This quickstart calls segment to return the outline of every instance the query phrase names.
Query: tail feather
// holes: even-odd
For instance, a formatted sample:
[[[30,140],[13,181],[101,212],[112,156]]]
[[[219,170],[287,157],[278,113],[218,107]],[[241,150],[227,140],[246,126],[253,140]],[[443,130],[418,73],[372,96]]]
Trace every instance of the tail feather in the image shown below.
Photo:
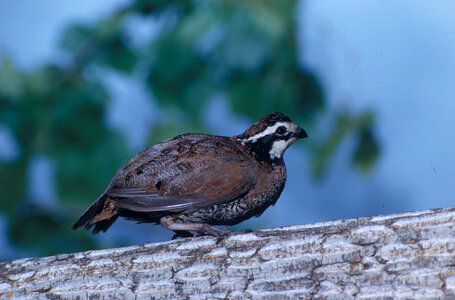
[[[105,232],[116,220],[118,217],[118,215],[114,216],[109,219],[99,221],[94,224],[95,226],[93,230],[92,231],[93,234],[96,234],[100,232],[101,231]]]
[[[92,222],[95,216],[101,212],[104,206],[105,198],[106,200],[106,195],[102,194],[82,215],[72,226],[71,228],[74,230],[84,225],[87,230],[91,227],[93,226]],[[108,226],[102,229],[97,225],[93,231],[95,233],[99,232],[101,230],[105,231],[111,225],[114,220],[108,225]],[[98,227],[98,230],[96,230],[97,228]]]

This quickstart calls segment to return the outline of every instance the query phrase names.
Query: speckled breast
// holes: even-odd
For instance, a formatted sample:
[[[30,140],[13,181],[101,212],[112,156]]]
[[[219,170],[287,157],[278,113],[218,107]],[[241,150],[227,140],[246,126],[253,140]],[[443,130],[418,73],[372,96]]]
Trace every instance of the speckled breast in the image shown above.
[[[210,207],[191,211],[186,211],[179,216],[176,220],[186,223],[207,223],[213,225],[234,225],[252,217],[261,215],[270,205],[274,205],[279,197],[284,187],[286,179],[286,169],[283,163],[282,165],[275,165],[268,169],[259,169],[258,180],[254,188],[245,195],[239,198],[229,202],[214,205]]]

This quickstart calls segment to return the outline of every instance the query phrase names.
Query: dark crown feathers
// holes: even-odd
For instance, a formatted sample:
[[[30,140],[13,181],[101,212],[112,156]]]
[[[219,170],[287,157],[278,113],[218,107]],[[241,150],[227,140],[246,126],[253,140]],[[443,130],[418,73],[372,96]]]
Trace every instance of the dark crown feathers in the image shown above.
[[[245,139],[249,137],[253,136],[265,130],[268,126],[272,126],[278,122],[292,122],[289,117],[288,117],[282,113],[278,112],[276,112],[266,115],[262,118],[249,127],[245,132],[240,135],[239,136],[240,139]]]

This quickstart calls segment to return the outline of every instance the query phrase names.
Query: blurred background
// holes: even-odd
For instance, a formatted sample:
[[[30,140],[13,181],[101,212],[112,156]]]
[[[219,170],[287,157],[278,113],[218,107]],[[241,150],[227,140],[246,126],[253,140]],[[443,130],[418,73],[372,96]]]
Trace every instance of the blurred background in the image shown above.
[[[212,1],[120,0],[110,1],[32,0],[14,1],[0,0],[0,260],[103,248],[153,241],[168,241],[174,234],[159,226],[118,220],[107,233],[94,236],[83,230],[71,231],[70,226],[104,189],[117,170],[131,156],[149,145],[185,132],[201,132],[223,135],[237,135],[264,114],[280,110],[308,131],[309,137],[286,151],[285,158],[289,179],[279,201],[262,215],[233,227],[256,229],[431,208],[452,206],[455,199],[455,116],[455,1],[400,1],[388,2],[364,1],[349,5],[344,1]]]

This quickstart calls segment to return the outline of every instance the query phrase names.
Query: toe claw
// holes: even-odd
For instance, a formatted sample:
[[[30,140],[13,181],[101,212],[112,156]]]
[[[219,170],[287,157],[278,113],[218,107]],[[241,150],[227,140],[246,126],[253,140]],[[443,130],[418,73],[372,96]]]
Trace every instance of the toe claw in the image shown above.
[[[225,228],[218,228],[210,226],[210,227],[205,228],[204,233],[208,235],[211,235],[215,237],[220,238],[224,236],[228,235],[232,233],[231,231]]]

